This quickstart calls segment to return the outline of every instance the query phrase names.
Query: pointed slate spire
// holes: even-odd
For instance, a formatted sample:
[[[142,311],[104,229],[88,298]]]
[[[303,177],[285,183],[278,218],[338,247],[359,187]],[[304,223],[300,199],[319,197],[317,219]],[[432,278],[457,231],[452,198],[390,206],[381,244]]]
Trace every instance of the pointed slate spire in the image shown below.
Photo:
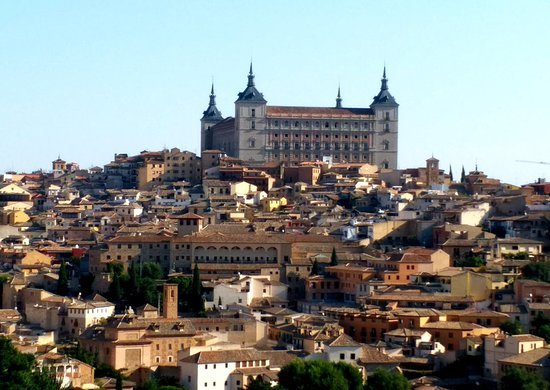
[[[210,97],[209,107],[210,106],[214,106],[216,105],[216,101],[215,100],[216,96],[214,92],[214,83],[212,82]]]
[[[381,82],[381,90],[388,90],[387,82],[386,71],[386,67],[384,64],[383,75]]]
[[[219,121],[223,120],[223,117],[220,111],[217,109],[215,100],[216,96],[214,92],[214,84],[212,81],[210,96],[209,104],[207,109],[203,112],[203,119],[206,119],[214,121]]]
[[[381,80],[381,85],[380,92],[375,96],[371,105],[380,104],[391,105],[396,106],[397,104],[394,97],[389,93],[388,84],[388,80],[386,74],[386,66],[384,66],[382,79]]]
[[[258,91],[255,86],[253,70],[252,65],[252,60],[250,66],[248,77],[248,81],[246,89],[238,94],[237,102],[248,101],[250,102],[267,103],[263,96],[263,94]]]
[[[342,100],[341,95],[340,86],[339,84],[338,91],[338,92],[336,100],[336,108],[342,108]]]
[[[252,65],[252,60],[250,63],[250,68],[248,78],[248,87],[254,87],[255,85],[254,81],[254,77]]]

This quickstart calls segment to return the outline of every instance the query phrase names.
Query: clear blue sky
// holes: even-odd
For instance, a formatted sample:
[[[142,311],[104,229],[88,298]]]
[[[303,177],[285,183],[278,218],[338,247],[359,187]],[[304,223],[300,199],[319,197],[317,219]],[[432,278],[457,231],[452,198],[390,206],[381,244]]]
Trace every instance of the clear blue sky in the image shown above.
[[[340,1],[110,1],[19,1],[0,1],[0,173],[7,170],[28,171],[41,168],[50,169],[50,162],[60,154],[65,160],[78,162],[84,167],[106,164],[118,152],[130,153],[173,147],[199,152],[199,120],[207,104],[212,76],[215,83],[218,106],[224,115],[233,115],[236,96],[245,86],[249,62],[252,56],[257,86],[271,105],[332,106],[340,82],[345,106],[368,106],[379,89],[383,63],[387,64],[390,90],[400,104],[399,168],[422,166],[432,153],[446,170],[451,163],[455,175],[459,175],[462,164],[470,171],[476,164],[490,176],[517,184],[529,182],[540,176],[550,179],[550,165],[522,164],[514,160],[550,161],[550,45],[550,1]]]

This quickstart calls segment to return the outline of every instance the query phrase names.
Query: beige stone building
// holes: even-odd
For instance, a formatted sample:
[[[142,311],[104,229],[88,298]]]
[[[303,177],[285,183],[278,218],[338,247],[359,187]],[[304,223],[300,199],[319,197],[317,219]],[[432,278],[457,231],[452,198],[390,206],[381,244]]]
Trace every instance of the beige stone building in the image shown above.
[[[151,190],[153,187],[162,183],[165,170],[165,165],[163,161],[159,159],[147,159],[141,163],[137,169],[137,190]]]
[[[164,287],[163,317],[149,313],[145,317],[129,313],[112,318],[104,325],[96,325],[89,328],[79,337],[79,343],[84,349],[97,354],[100,362],[108,364],[117,370],[123,370],[124,374],[130,375],[145,370],[167,369],[171,376],[178,376],[176,371],[178,351],[184,350],[194,346],[204,346],[215,340],[227,342],[247,347],[262,341],[267,335],[267,324],[248,319],[226,318],[179,318],[177,314],[177,288],[167,283]]]
[[[48,352],[37,357],[38,367],[52,373],[60,384],[62,388],[93,388],[90,386],[94,386],[94,374],[95,370],[93,366],[87,364],[79,360],[60,354],[52,352]]]
[[[315,107],[271,106],[256,88],[251,64],[246,88],[239,94],[235,104],[235,117],[224,118],[216,106],[214,91],[212,86],[209,105],[201,120],[201,150],[220,150],[243,161],[259,164],[266,162],[284,162],[291,166],[306,161],[330,160],[336,162],[372,163],[382,168],[397,169],[398,139],[398,105],[389,91],[385,68],[383,75],[380,92],[375,96],[369,108],[349,108],[343,106],[339,88],[335,107]]]
[[[164,169],[163,182],[176,182],[184,180],[194,184],[200,183],[202,176],[201,158],[194,153],[187,151],[182,151],[177,148],[171,148],[173,149],[163,151]]]
[[[509,336],[504,334],[495,334],[484,339],[484,375],[495,378],[501,375],[499,361],[508,358],[521,355],[521,354],[544,347],[545,343],[544,339],[530,334],[526,334]]]

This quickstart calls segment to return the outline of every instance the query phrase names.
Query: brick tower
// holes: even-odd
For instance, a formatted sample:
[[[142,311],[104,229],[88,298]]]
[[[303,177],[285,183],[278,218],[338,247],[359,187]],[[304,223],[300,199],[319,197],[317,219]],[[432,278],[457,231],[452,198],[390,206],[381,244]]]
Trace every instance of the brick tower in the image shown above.
[[[167,283],[163,285],[163,314],[164,318],[170,319],[174,319],[178,317],[178,284],[171,284]]]

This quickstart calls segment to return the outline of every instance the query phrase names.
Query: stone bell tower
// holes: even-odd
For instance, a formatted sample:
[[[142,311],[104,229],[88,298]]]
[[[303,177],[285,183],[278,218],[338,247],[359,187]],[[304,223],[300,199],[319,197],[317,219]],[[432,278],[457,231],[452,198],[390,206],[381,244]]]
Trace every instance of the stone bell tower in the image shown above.
[[[178,318],[178,284],[166,283],[163,286],[163,317],[169,319],[173,319]]]

